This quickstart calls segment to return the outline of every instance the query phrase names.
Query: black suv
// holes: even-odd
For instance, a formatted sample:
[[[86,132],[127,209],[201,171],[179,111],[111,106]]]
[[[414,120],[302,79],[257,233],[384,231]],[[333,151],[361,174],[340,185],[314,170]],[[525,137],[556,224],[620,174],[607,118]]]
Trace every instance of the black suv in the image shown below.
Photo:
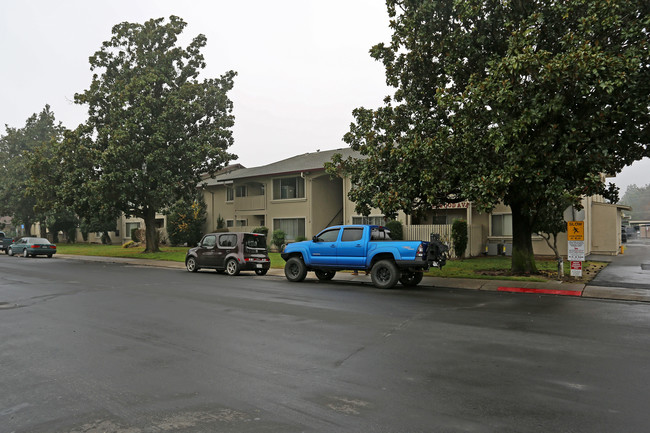
[[[189,272],[196,272],[202,268],[216,269],[220,274],[224,272],[232,276],[238,275],[240,271],[245,270],[255,271],[256,275],[265,275],[270,267],[270,261],[267,250],[265,235],[255,233],[228,232],[224,233],[211,233],[204,236],[198,246],[188,250],[185,261],[186,267]]]

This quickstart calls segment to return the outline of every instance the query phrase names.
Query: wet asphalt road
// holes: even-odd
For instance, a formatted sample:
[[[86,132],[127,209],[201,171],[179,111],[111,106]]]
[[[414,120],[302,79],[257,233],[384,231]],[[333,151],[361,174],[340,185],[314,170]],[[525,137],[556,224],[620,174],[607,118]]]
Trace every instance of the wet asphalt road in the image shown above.
[[[211,272],[191,274],[184,271],[56,259],[0,257],[0,432],[114,432],[118,433],[199,432],[646,432],[649,420],[650,373],[650,304],[574,298],[432,288],[380,291],[368,285],[308,281],[293,285],[280,278],[247,275],[231,278]]]

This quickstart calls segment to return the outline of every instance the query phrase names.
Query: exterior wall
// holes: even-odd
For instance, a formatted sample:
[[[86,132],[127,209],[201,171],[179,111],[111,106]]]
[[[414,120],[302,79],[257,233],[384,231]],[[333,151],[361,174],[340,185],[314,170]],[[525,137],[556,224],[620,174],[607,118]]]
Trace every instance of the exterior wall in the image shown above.
[[[310,179],[311,189],[311,212],[312,218],[310,235],[306,237],[310,238],[328,226],[342,224],[343,222],[343,193],[342,195],[343,181],[340,179],[330,179],[329,175],[322,176]]]
[[[585,197],[582,201],[583,209],[579,210],[572,208],[567,209],[564,216],[566,221],[585,221],[585,254],[618,254],[620,249],[621,241],[620,227],[622,223],[621,208],[616,205],[605,203],[601,196]],[[433,214],[446,213],[448,221],[458,218],[468,220],[469,236],[467,255],[476,256],[487,253],[488,247],[491,252],[497,252],[496,246],[501,245],[509,253],[507,246],[512,245],[512,235],[494,235],[492,224],[494,216],[511,214],[511,209],[503,204],[498,204],[490,214],[478,213],[470,204],[464,211],[464,216],[457,208],[437,209],[428,213],[421,219],[428,220],[433,219]],[[554,255],[553,251],[543,237],[534,234],[532,239],[534,254],[539,255]],[[567,255],[568,245],[566,233],[559,233],[556,242],[559,254],[563,256]],[[422,231],[410,231],[419,235],[423,240]],[[499,254],[504,253],[502,248]]]
[[[343,192],[343,224],[353,224],[353,217],[361,216],[355,211],[355,203],[349,199],[348,194],[351,189],[351,182],[349,178],[345,178],[342,180]],[[411,223],[411,218],[402,212],[400,211],[397,215],[397,220],[402,222],[403,226]],[[380,209],[372,208],[368,217],[384,217],[384,216]],[[386,220],[382,223],[385,224]]]
[[[205,233],[214,231],[219,214],[225,220],[237,221],[247,219],[247,226],[233,226],[230,230],[250,231],[262,225],[268,227],[270,234],[279,227],[278,219],[304,219],[305,237],[309,238],[326,226],[330,221],[335,220],[332,224],[341,222],[336,218],[342,218],[341,210],[343,203],[341,179],[332,179],[321,171],[314,174],[273,175],[261,177],[235,180],[231,183],[208,186],[203,189],[204,198],[207,204]],[[304,198],[282,199],[274,196],[274,180],[295,178],[301,176],[304,180]],[[248,197],[237,197],[233,192],[233,200],[227,201],[227,188],[233,188],[234,192],[242,185],[247,185]]]
[[[619,253],[621,242],[621,218],[620,211],[614,206],[601,203],[594,203],[592,207],[591,230],[592,248],[591,253],[598,254],[615,255]]]
[[[217,185],[203,190],[203,197],[206,204],[206,221],[202,231],[205,233],[215,232],[217,225],[217,220],[220,215],[224,219],[234,219],[234,202],[226,202],[226,186],[222,185]]]

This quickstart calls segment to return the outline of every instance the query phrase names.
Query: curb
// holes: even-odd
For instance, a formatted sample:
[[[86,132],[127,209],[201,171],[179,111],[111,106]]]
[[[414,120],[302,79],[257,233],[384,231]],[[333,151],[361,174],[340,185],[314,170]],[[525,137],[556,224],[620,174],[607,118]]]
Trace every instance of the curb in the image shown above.
[[[650,289],[634,289],[615,287],[592,286],[578,283],[546,282],[516,282],[516,287],[510,280],[489,280],[446,278],[425,276],[420,285],[439,288],[489,291],[513,293],[564,296],[625,301],[650,302]],[[175,269],[185,269],[184,263],[146,259],[57,254],[56,258],[96,262],[123,264]],[[356,275],[350,273],[337,273],[334,280],[371,284],[371,277],[362,273]],[[284,271],[280,269],[270,269],[266,276],[262,277],[253,275],[255,278],[278,277],[284,277]]]

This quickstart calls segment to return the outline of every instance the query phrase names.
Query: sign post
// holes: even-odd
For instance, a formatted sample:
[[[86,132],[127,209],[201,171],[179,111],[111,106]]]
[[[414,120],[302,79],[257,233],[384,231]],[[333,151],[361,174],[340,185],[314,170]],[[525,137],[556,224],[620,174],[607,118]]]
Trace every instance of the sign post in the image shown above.
[[[582,277],[582,263],[585,259],[584,227],[584,221],[567,221],[568,235],[568,259],[571,264],[571,277]]]

